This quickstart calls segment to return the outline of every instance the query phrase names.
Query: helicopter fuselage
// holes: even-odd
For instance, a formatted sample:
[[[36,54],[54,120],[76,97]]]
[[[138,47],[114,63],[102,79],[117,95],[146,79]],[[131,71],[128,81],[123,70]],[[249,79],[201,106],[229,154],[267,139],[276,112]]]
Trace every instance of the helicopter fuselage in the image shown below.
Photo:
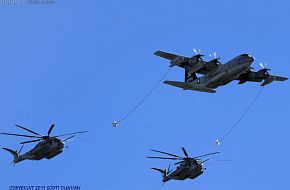
[[[179,180],[184,180],[188,178],[193,179],[197,177],[203,173],[203,168],[202,163],[200,163],[197,161],[193,161],[190,165],[188,164],[182,164],[179,166],[178,166],[176,170],[170,173],[166,176],[164,176],[162,181],[164,182],[168,181],[172,179]]]
[[[62,152],[64,147],[64,142],[57,138],[53,137],[49,138],[48,138],[38,143],[34,148],[15,159],[15,163],[19,162],[26,159],[31,160],[39,160],[44,158],[49,159],[53,158],[54,157]]]

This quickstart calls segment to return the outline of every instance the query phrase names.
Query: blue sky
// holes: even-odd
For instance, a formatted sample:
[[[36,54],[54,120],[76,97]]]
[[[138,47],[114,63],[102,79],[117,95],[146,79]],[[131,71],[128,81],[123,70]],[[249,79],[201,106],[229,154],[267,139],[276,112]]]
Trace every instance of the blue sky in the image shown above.
[[[84,189],[201,189],[278,189],[287,187],[290,155],[288,149],[289,119],[289,82],[271,84],[265,88],[256,103],[234,132],[224,140],[218,148],[213,141],[222,136],[226,130],[234,124],[260,89],[259,84],[249,83],[239,86],[234,82],[226,86],[218,88],[216,94],[208,94],[181,90],[162,84],[156,90],[138,110],[116,128],[111,127],[111,121],[119,119],[131,109],[155,84],[168,69],[167,61],[153,55],[156,50],[163,50],[189,56],[193,55],[193,48],[200,48],[206,56],[216,50],[223,63],[240,53],[251,53],[255,58],[254,67],[259,69],[259,62],[267,62],[273,73],[289,77],[290,61],[289,47],[290,43],[289,11],[290,5],[288,1],[216,1],[148,1],[144,2],[128,1],[69,1],[56,0],[55,5],[0,5],[0,17],[1,21],[0,56],[1,65],[0,74],[1,93],[0,104],[0,129],[4,132],[23,132],[12,125],[20,124],[45,134],[52,123],[57,124],[52,134],[58,134],[88,129],[89,133],[78,135],[75,139],[80,141],[69,142],[65,152],[51,160],[27,161],[11,166],[12,156],[3,150],[1,151],[1,168],[0,189],[7,189],[11,185],[79,185]],[[179,154],[181,145],[185,147],[192,156],[215,151],[222,151],[220,155],[212,157],[212,161],[206,163],[207,171],[196,180],[172,181],[162,186],[160,174],[149,169],[153,166],[163,168],[169,166],[167,161],[145,159],[153,148]],[[1,136],[0,146],[19,150],[22,138]],[[175,67],[166,78],[172,80],[183,80],[183,71]],[[216,159],[232,159],[234,162],[217,162]],[[24,146],[24,151],[30,150],[31,146]]]

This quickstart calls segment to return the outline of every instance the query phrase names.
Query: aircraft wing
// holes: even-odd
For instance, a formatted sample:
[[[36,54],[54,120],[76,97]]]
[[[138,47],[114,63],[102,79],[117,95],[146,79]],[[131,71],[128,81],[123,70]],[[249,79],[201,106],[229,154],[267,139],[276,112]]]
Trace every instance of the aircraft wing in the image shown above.
[[[184,56],[183,56],[170,53],[157,50],[154,54],[160,57],[170,60],[171,67],[172,66],[178,66],[184,68],[185,66],[185,64],[183,64],[189,60],[189,58]]]
[[[242,75],[241,74],[237,80],[241,80],[239,82],[239,84],[242,84],[248,81],[255,82],[264,82],[260,85],[263,86],[267,85],[275,81],[284,81],[288,79],[289,78],[281,76],[275,75],[271,75],[271,74],[265,77],[266,78],[261,78],[257,73],[259,72],[254,72],[250,71],[246,73]]]
[[[164,81],[165,85],[166,84],[180,88],[182,88],[184,90],[191,90],[203,92],[213,93],[217,92],[214,89],[203,87],[189,85],[189,83],[187,82],[171,81]]]
[[[169,60],[173,60],[177,58],[178,57],[182,57],[188,59],[188,57],[178,55],[162,51],[159,51],[159,50],[154,53],[154,54],[158,56]]]
[[[213,63],[215,62],[196,61],[190,62],[191,58],[179,55],[166,52],[158,50],[154,54],[165,59],[170,60],[170,66],[178,66],[182,68],[186,69],[187,72],[191,74],[194,73],[202,74],[205,75],[209,72],[217,68],[217,64]]]

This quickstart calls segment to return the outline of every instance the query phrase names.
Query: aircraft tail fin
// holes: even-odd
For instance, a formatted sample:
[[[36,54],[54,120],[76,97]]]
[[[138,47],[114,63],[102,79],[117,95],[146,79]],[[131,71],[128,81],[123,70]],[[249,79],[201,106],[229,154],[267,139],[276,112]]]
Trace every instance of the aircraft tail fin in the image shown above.
[[[172,171],[169,170],[170,166],[169,166],[168,170],[164,169],[164,170],[157,168],[150,168],[153,170],[159,171],[162,175],[162,181],[163,183],[170,180],[168,177],[168,174]]]
[[[189,83],[187,82],[170,81],[169,81],[164,81],[164,83],[169,85],[184,89],[185,90],[191,90],[210,93],[214,93],[217,92],[213,89],[204,87],[189,85]]]
[[[166,174],[166,170],[158,169],[160,168],[152,168],[150,169],[154,170],[161,172],[159,173]]]
[[[16,161],[19,157],[19,155],[17,151],[13,151],[13,150],[6,148],[2,148],[5,150],[11,153],[12,154],[14,158],[13,163],[17,162]]]
[[[166,181],[167,173],[166,169],[163,170],[158,168],[150,168],[153,170],[159,171],[162,175],[162,179],[163,177],[162,181],[165,182]]]

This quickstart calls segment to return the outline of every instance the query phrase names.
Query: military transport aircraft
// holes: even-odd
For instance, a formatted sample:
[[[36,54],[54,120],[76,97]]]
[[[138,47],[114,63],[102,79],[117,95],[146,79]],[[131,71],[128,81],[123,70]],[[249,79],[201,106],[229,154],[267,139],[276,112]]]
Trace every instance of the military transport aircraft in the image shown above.
[[[158,168],[150,168],[157,171],[159,171],[162,175],[163,179],[161,181],[166,182],[172,179],[177,180],[184,180],[188,178],[190,179],[194,179],[203,173],[205,169],[202,164],[210,159],[207,159],[203,161],[200,158],[202,157],[220,153],[221,152],[215,152],[194,157],[189,157],[184,147],[182,147],[182,150],[185,156],[186,157],[183,157],[173,154],[157,150],[152,150],[150,151],[156,152],[167,155],[171,156],[173,157],[154,157],[150,156],[146,158],[150,158],[162,159],[173,160],[182,160],[174,164],[178,165],[175,171],[170,170],[170,164],[168,168],[163,170]]]
[[[256,72],[252,70],[251,65],[254,61],[254,57],[249,54],[242,54],[237,56],[231,60],[224,64],[221,64],[215,53],[210,57],[214,58],[210,61],[205,61],[201,58],[205,55],[203,55],[198,51],[194,48],[195,55],[191,57],[187,57],[161,51],[156,51],[154,54],[163,58],[170,60],[170,67],[177,66],[181,67],[185,69],[185,82],[175,81],[164,81],[164,83],[186,90],[192,90],[212,93],[216,92],[215,88],[225,85],[229,83],[234,80],[239,80],[239,85],[248,81],[257,82],[263,82],[260,86],[264,86],[274,81],[284,81],[288,79],[288,78],[280,76],[268,74],[270,69],[265,68],[261,63],[262,69]],[[205,75],[198,78],[197,74]]]
[[[28,135],[9,133],[0,133],[1,134],[5,135],[18,136],[25,137],[34,138],[34,140],[26,141],[20,143],[20,144],[24,144],[28,143],[41,141],[34,148],[27,152],[22,155],[19,155],[24,145],[21,147],[19,151],[14,151],[10,149],[6,148],[2,148],[5,150],[11,153],[14,157],[13,164],[17,163],[24,160],[39,160],[44,158],[49,159],[50,159],[63,152],[64,145],[67,140],[72,138],[76,135],[74,134],[84,133],[88,131],[75,132],[61,135],[54,136],[50,136],[50,134],[55,125],[54,124],[49,128],[47,136],[44,136],[27,128],[17,125],[15,126],[22,129],[23,129],[35,135]],[[71,136],[65,139],[60,139],[56,137],[68,136],[69,135]]]

